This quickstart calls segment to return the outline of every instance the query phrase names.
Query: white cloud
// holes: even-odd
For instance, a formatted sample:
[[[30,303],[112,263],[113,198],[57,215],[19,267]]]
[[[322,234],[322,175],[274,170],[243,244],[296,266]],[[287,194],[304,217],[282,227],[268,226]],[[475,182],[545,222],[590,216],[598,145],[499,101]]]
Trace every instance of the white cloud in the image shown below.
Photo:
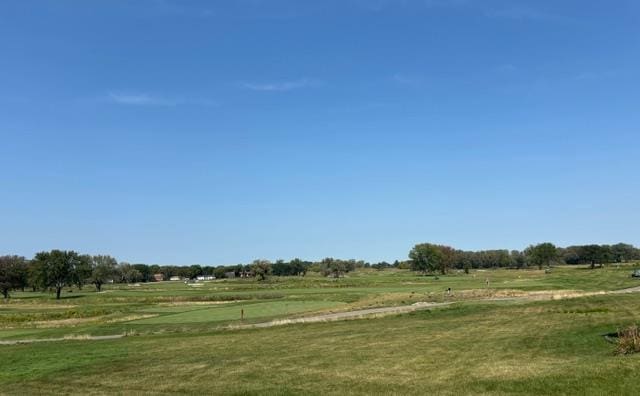
[[[613,70],[608,70],[610,71],[600,71],[598,72],[588,71],[577,74],[575,77],[576,80],[594,80],[604,78],[609,78],[614,77],[618,74],[617,72]]]
[[[124,105],[147,106],[175,106],[180,102],[176,100],[144,93],[109,92],[108,96],[109,100],[115,103]]]
[[[538,21],[559,21],[568,20],[565,17],[544,12],[529,7],[519,6],[515,6],[513,7],[486,11],[485,16],[492,18]]]
[[[494,69],[499,72],[508,73],[515,72],[517,69],[517,67],[512,64],[503,64],[499,66]]]
[[[467,5],[470,0],[351,0],[357,7],[370,12],[380,12],[390,8],[402,8],[407,9],[411,8],[415,9],[426,8],[457,7]]]
[[[289,91],[299,89],[316,87],[321,85],[321,82],[313,79],[303,78],[303,79],[287,81],[260,83],[247,82],[241,83],[241,87],[251,90],[258,91]]]
[[[210,8],[204,8],[185,2],[170,0],[151,0],[149,4],[152,6],[148,10],[155,14],[164,15],[177,15],[187,17],[195,17],[208,18],[216,15],[216,12]]]
[[[416,86],[422,84],[423,80],[422,76],[417,75],[398,73],[397,73],[392,76],[392,80],[398,84],[405,85]]]
[[[189,98],[169,97],[147,93],[117,92],[108,92],[107,99],[112,102],[123,105],[138,106],[166,106],[171,107],[181,105],[217,106],[216,102],[209,99],[195,98]]]

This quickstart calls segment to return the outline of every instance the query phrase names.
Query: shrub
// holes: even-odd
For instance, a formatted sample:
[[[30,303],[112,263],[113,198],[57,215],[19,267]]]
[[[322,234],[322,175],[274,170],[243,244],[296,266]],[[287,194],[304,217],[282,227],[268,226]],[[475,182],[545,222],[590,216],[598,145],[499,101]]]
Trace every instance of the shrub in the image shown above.
[[[633,325],[618,331],[618,341],[616,351],[617,354],[630,354],[640,352],[640,329],[637,325]]]

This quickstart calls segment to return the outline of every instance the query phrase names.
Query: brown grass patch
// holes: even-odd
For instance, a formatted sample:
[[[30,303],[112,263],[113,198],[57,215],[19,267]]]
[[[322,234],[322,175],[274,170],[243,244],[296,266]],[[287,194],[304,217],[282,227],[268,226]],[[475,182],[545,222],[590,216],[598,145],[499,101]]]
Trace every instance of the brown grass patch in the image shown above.
[[[632,325],[618,331],[618,340],[616,350],[616,354],[624,355],[636,353],[640,352],[640,328],[636,325]]]

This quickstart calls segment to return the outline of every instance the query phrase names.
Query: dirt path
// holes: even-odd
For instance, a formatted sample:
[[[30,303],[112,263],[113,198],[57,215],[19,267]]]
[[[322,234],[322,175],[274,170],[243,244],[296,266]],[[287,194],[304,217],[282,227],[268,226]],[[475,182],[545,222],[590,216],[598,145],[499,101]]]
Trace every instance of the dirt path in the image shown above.
[[[92,336],[67,337],[57,338],[30,339],[14,340],[0,340],[0,345],[9,345],[26,344],[42,342],[46,342],[67,341],[71,340],[76,341],[90,341],[109,340],[122,338],[126,335],[122,334],[116,335]]]
[[[277,320],[255,324],[235,326],[232,328],[262,328],[288,324],[322,322],[339,320],[357,318],[368,316],[378,316],[411,312],[418,310],[447,305],[452,304],[452,302],[436,303],[419,302],[408,306],[402,306],[373,308],[334,313],[323,314],[312,316],[290,319]]]
[[[629,293],[640,292],[640,286],[636,286],[636,287],[622,289],[609,292],[609,294],[620,294]]]

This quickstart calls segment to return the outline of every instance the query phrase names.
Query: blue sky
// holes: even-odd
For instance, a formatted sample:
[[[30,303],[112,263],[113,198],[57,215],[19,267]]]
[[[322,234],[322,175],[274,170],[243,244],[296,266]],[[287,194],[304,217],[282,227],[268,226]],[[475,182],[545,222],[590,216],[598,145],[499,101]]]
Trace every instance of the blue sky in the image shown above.
[[[0,254],[33,255],[36,251],[58,248],[110,254],[123,261],[171,264],[231,264],[259,258],[360,258],[371,261],[403,259],[414,243],[430,241],[464,249],[523,248],[530,243],[552,241],[558,244],[631,242],[639,245],[640,201],[640,106],[640,2],[416,0],[266,1],[252,0],[216,1],[6,1],[0,2]]]

